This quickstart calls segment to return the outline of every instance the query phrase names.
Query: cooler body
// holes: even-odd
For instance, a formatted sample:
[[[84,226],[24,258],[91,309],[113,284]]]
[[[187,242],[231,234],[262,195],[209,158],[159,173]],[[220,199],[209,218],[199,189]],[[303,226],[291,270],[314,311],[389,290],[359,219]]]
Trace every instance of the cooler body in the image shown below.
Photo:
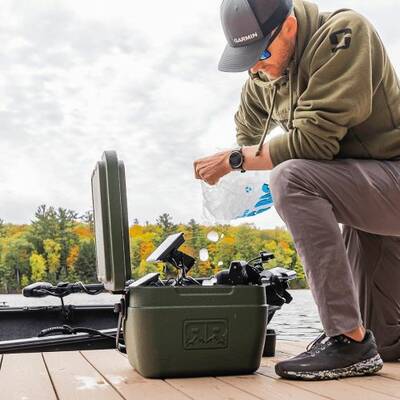
[[[242,374],[252,373],[259,368],[265,340],[268,313],[266,301],[265,288],[261,286],[225,286],[203,287],[137,287],[130,290],[126,321],[124,331],[128,357],[131,364],[141,375],[151,378],[158,378],[215,375]]]

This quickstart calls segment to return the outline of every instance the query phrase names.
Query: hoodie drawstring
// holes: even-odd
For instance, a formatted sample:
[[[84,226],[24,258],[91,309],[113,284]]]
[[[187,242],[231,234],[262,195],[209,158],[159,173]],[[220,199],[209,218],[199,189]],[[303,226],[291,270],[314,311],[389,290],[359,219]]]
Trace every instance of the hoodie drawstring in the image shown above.
[[[292,64],[289,69],[289,115],[288,126],[287,126],[289,130],[293,130],[294,108],[295,108],[294,101],[293,85],[294,75],[294,69]],[[274,85],[271,108],[265,125],[264,130],[257,149],[256,156],[260,156],[264,142],[266,137],[268,133],[271,122],[272,116],[275,106],[276,98],[278,87],[278,85]]]
[[[258,148],[255,156],[259,156],[261,153],[262,148],[266,137],[268,133],[275,105],[277,91],[278,89],[277,85],[274,85],[272,100],[271,108],[264,128],[263,134],[260,140]]]
[[[289,71],[289,89],[290,95],[289,93],[290,98],[289,103],[290,108],[289,113],[288,129],[291,130],[293,129],[294,108],[294,99],[293,86],[294,74],[294,70],[293,65],[291,65]]]

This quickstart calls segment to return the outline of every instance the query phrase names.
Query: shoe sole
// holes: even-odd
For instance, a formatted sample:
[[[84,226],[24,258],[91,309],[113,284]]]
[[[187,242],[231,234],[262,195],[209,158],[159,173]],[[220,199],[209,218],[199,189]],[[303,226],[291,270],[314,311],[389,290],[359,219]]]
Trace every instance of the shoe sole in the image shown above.
[[[369,359],[365,360],[344,368],[334,369],[330,370],[314,371],[301,372],[289,371],[282,371],[279,375],[285,378],[291,379],[314,380],[323,380],[357,376],[366,375],[370,375],[375,373],[379,371],[383,366],[383,362],[379,354]]]

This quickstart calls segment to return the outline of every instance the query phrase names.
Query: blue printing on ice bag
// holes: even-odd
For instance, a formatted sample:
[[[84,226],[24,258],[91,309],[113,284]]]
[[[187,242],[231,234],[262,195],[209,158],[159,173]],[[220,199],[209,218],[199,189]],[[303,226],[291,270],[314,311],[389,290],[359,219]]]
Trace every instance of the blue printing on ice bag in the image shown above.
[[[264,183],[262,186],[262,190],[265,194],[260,197],[255,205],[250,209],[245,210],[241,216],[235,217],[235,219],[239,218],[248,217],[254,216],[266,211],[272,207],[273,205],[273,201],[271,192],[268,184]],[[252,191],[252,187],[246,187],[244,192],[248,193]],[[259,208],[259,207],[263,207],[264,208]]]

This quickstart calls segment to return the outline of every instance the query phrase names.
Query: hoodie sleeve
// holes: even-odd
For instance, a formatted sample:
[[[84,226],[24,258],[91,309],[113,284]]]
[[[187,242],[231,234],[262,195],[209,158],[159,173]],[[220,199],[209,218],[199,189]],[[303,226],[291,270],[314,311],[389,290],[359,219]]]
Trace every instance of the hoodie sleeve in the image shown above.
[[[251,79],[249,78],[243,87],[241,94],[241,99],[239,109],[235,115],[236,131],[236,138],[238,145],[243,146],[255,145],[259,143],[268,117],[266,110],[262,107]],[[270,131],[277,126],[272,120],[271,120]]]
[[[373,28],[362,16],[352,11],[346,11],[335,16],[325,24],[325,28],[314,43],[310,43],[310,53],[309,62],[305,68],[309,68],[308,84],[305,90],[299,98],[294,114],[293,129],[289,132],[272,139],[270,143],[270,154],[274,166],[288,159],[303,159],[332,160],[339,153],[341,141],[351,127],[355,126],[366,120],[372,112],[372,103],[373,95],[382,78],[382,67],[378,64],[383,62],[383,57],[378,37]]]

